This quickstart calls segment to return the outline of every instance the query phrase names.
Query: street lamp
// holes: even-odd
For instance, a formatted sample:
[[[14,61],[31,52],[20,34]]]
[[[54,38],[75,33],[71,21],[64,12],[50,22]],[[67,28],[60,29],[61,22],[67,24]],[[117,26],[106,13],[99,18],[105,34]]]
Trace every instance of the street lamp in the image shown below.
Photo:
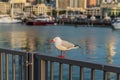
[[[70,7],[67,7],[66,10],[66,17],[68,17],[68,12],[70,9]]]
[[[58,0],[56,0],[56,5],[57,17],[59,16],[59,12],[58,8],[59,4],[58,6]]]

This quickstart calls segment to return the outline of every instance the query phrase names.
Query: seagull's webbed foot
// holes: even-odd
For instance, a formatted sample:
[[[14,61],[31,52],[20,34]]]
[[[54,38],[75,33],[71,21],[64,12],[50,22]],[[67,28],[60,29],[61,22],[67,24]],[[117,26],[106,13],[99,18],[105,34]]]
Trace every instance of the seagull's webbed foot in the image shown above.
[[[65,56],[65,51],[63,56],[62,52],[64,51],[62,51],[61,50],[60,55],[57,56],[60,58],[65,58],[66,54]]]
[[[65,58],[65,56],[63,55],[58,55],[59,58]]]

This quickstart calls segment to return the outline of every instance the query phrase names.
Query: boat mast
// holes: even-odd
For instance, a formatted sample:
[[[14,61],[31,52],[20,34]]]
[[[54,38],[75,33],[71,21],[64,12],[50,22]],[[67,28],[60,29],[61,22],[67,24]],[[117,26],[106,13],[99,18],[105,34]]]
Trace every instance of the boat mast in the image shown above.
[[[10,0],[11,10],[11,15],[10,13],[12,19],[13,17],[13,4],[12,0]]]

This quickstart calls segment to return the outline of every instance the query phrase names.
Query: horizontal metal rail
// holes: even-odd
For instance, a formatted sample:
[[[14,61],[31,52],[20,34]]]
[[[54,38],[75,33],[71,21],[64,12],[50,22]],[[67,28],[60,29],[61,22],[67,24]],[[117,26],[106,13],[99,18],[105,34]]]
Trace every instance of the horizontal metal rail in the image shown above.
[[[96,63],[92,62],[86,61],[79,60],[81,61],[74,60],[63,58],[62,59],[57,57],[50,56],[38,54],[34,55],[40,60],[45,60],[54,62],[58,62],[61,63],[74,65],[88,68],[101,70],[106,71],[118,73],[120,73],[120,66],[105,64]]]
[[[74,70],[74,66],[77,66],[79,70],[78,71],[78,76],[79,80],[85,80],[86,73],[85,72],[86,68],[89,69],[89,76],[90,74],[89,80],[96,80],[96,71],[98,70],[102,72],[102,75],[99,77],[102,77],[102,80],[109,80],[109,75],[107,74],[113,73],[117,76],[114,77],[114,80],[120,80],[120,67],[118,66],[106,64],[94,63],[94,62],[78,60],[74,60],[65,58],[61,58],[50,56],[45,55],[38,53],[31,53],[19,51],[10,50],[6,49],[0,49],[0,80],[56,80],[55,77],[56,74],[57,76],[57,80],[64,80],[64,76],[66,75],[62,74],[67,71],[68,73],[67,80],[74,80],[74,76],[73,74]],[[64,64],[68,65],[68,69],[64,70]],[[58,75],[57,75],[54,70],[57,69],[58,73]],[[55,67],[58,63],[59,65],[56,67]]]
[[[28,67],[25,65],[28,63],[25,63],[29,60],[27,59],[28,53],[19,51],[18,51],[6,49],[0,49],[0,80],[28,80],[28,69],[27,71]]]
[[[103,71],[103,76],[99,76],[104,78],[102,79],[104,80],[108,80],[108,76],[107,76],[109,72],[116,73],[116,80],[120,80],[120,67],[118,66],[105,64],[95,63],[87,61],[85,61],[79,60],[81,61],[74,60],[63,58],[62,59],[57,57],[50,56],[38,54],[35,55],[35,56],[38,60],[39,61],[44,61],[42,62],[49,61],[50,61],[51,64],[49,65],[52,66],[54,65],[52,64],[56,62],[59,63],[59,71],[58,69],[59,73],[59,80],[63,80],[63,73],[62,75],[63,71],[62,70],[63,64],[68,64],[69,66],[69,80],[72,80],[72,71],[73,71],[72,67],[75,66],[79,66],[80,68],[80,70],[79,75],[80,73],[79,79],[81,80],[85,80],[84,78],[85,74],[84,76],[84,71],[85,69],[83,68],[87,68],[91,69],[91,72],[89,72],[91,76],[90,80],[95,80],[95,70],[99,70]],[[40,69],[44,70],[43,73],[44,71],[44,75],[48,75],[48,72],[45,72],[46,68],[45,67],[45,63],[40,64],[39,62],[40,66],[44,65],[44,67]],[[50,72],[50,80],[54,80],[53,75],[54,77],[53,69],[51,68],[49,68],[53,70],[51,71]],[[37,80],[46,80],[44,76],[44,79],[42,76]],[[46,66],[48,67],[47,64]]]

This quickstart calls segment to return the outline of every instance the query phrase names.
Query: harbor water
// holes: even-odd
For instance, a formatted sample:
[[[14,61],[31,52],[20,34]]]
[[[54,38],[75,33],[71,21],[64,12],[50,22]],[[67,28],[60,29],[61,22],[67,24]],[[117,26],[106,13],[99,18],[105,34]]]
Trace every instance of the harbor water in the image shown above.
[[[81,48],[79,49],[74,49],[66,52],[66,58],[76,60],[82,60],[89,61],[102,64],[108,64],[113,65],[120,66],[120,44],[120,30],[114,30],[108,26],[109,27],[99,26],[89,26],[80,25],[76,27],[77,26],[71,25],[59,25],[41,26],[29,26],[22,24],[1,24],[0,27],[0,48],[10,49],[22,51],[31,52],[36,52],[39,54],[43,54],[58,57],[58,56],[60,52],[55,48],[54,44],[49,42],[49,40],[53,39],[54,37],[58,36],[65,40],[69,41],[77,45],[81,46]],[[76,79],[73,80],[77,80],[77,75],[75,71],[72,73],[75,75],[73,75]],[[56,77],[57,73],[57,69],[56,68],[56,73],[54,77]],[[63,73],[67,75],[66,76],[68,76],[67,72],[65,72]],[[67,80],[65,76],[62,76],[65,77],[64,80]],[[68,65],[64,68],[67,69]],[[89,78],[87,79],[86,77],[86,80],[89,80]],[[77,68],[76,66],[73,68]],[[87,70],[86,71],[87,73]]]

